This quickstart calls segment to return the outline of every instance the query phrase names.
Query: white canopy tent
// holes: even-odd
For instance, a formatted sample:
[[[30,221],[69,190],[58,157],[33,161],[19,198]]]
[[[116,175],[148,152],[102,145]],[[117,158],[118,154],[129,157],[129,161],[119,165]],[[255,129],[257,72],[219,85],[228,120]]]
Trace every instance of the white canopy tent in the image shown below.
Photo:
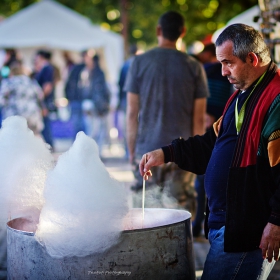
[[[64,67],[63,55],[63,51],[70,51],[75,58],[79,52],[93,48],[100,54],[101,66],[104,69],[108,83],[115,87],[117,84],[120,69],[124,59],[124,54],[123,37],[110,31],[104,31],[99,26],[91,24],[89,19],[66,7],[52,0],[43,0],[29,6],[1,22],[0,27],[0,49],[9,48],[14,48],[18,50],[22,56],[24,62],[27,66],[31,66],[37,49],[42,48],[46,48],[52,51],[53,62],[60,68]]]
[[[212,38],[212,42],[216,43],[215,42],[216,40],[223,30],[228,26],[232,24],[238,23],[242,23],[253,27],[257,30],[259,30],[259,25],[258,23],[253,21],[254,17],[259,15],[260,13],[260,9],[258,5],[256,5],[240,14],[234,17],[230,20],[227,22],[226,26],[222,28],[217,30],[213,35]]]

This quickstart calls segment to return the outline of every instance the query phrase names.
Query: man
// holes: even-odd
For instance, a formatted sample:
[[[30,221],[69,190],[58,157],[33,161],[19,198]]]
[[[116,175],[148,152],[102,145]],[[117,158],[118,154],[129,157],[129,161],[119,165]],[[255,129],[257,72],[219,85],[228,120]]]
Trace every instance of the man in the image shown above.
[[[94,138],[99,146],[100,152],[107,135],[107,116],[109,111],[110,99],[110,93],[107,86],[104,73],[99,66],[99,57],[88,50],[82,53],[83,63],[75,65],[71,71],[67,81],[65,90],[66,96],[69,101],[71,110],[71,118],[74,128],[74,137],[80,131],[84,131],[89,136]]]
[[[210,95],[207,100],[206,117],[206,129],[211,128],[214,122],[222,115],[224,107],[227,101],[232,93],[232,86],[229,82],[226,76],[223,76],[221,72],[222,67],[220,63],[216,57],[216,51],[215,44],[211,43],[206,45],[202,51],[195,56],[204,66],[205,71],[206,71],[208,87],[209,89]],[[195,182],[195,190],[197,194],[196,199],[197,204],[196,211],[195,219],[193,221],[192,225],[193,237],[199,237],[202,230],[202,226],[205,216],[205,208],[206,202],[204,186],[204,175],[197,175]]]
[[[206,112],[207,118],[206,123],[206,127],[212,126],[213,123],[222,115],[224,107],[228,99],[232,93],[232,85],[228,81],[226,77],[221,75],[221,63],[217,60],[216,55],[215,44],[211,43],[206,45],[205,46],[201,53],[196,54],[198,59],[203,64],[206,74],[207,78],[207,82],[210,94],[210,95],[207,99],[207,105]]]
[[[134,44],[130,46],[130,57],[126,60],[122,66],[120,73],[118,85],[119,85],[119,96],[118,113],[117,117],[118,119],[118,123],[117,125],[120,133],[119,133],[123,139],[125,151],[125,158],[128,159],[128,151],[126,138],[125,134],[126,128],[126,119],[127,97],[127,93],[124,89],[125,82],[129,68],[137,53],[137,46]]]
[[[180,167],[198,174],[205,174],[205,187],[208,203],[206,229],[211,246],[205,264],[202,279],[266,279],[279,255],[280,235],[280,97],[280,71],[271,60],[269,50],[260,34],[250,26],[239,24],[235,24],[228,27],[221,33],[216,42],[216,51],[217,59],[222,63],[222,73],[236,89],[226,105],[222,118],[214,124],[212,129],[202,136],[196,136],[185,141],[180,138],[173,141],[171,145],[146,154],[140,162],[140,171],[142,175],[153,166],[159,165],[165,162],[173,161]],[[148,161],[145,165],[145,157]]]
[[[129,68],[133,61],[137,53],[137,46],[134,44],[130,46],[129,54],[130,52],[130,56],[123,64],[120,73],[118,85],[119,85],[119,101],[118,110],[120,110],[126,112],[127,102],[127,92],[124,90],[125,82]]]
[[[140,160],[142,154],[170,142],[175,135],[186,137],[193,135],[204,133],[204,117],[208,92],[205,72],[202,65],[192,57],[176,49],[176,43],[179,38],[184,36],[185,32],[184,19],[178,12],[169,11],[161,16],[156,31],[159,46],[141,55],[136,56],[129,70],[124,90],[128,91],[127,100],[127,139],[130,163]],[[193,185],[194,175],[189,172],[182,171],[173,164],[155,168],[153,172],[155,180],[152,182],[158,185],[167,182],[171,182],[171,192],[179,201],[183,205],[189,210],[195,202]],[[138,190],[142,188],[142,177],[138,175],[137,184],[133,190]]]
[[[46,142],[53,148],[53,138],[52,134],[51,121],[49,116],[50,112],[55,110],[54,91],[55,78],[54,69],[50,62],[51,56],[51,52],[44,50],[39,50],[36,55],[35,60],[35,78],[40,86],[41,86],[44,94],[44,104],[45,108],[43,110],[44,130],[43,128],[42,134]]]

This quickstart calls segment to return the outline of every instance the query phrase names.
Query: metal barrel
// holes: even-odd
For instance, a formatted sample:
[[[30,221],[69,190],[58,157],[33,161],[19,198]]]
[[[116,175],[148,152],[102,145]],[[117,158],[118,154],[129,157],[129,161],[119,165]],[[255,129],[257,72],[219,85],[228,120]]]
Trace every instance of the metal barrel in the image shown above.
[[[182,211],[182,221],[156,227],[123,231],[120,236],[119,242],[108,250],[102,253],[96,253],[83,257],[66,257],[59,259],[51,257],[46,250],[35,238],[32,228],[25,219],[21,218],[12,220],[7,223],[7,269],[8,279],[49,280],[56,280],[75,279],[79,280],[88,279],[158,279],[162,280],[181,279],[195,279],[195,268],[193,250],[193,244],[191,228],[191,216],[189,212],[182,210],[160,209],[149,209],[149,211],[156,211],[160,214],[161,211],[171,211],[178,216],[178,211]],[[20,230],[25,223],[29,231]]]

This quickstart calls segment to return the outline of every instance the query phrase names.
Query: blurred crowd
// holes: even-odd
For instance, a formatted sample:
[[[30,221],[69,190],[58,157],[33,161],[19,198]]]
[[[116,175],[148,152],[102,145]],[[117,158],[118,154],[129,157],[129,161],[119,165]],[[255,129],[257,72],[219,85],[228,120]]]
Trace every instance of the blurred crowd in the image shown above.
[[[80,53],[80,60],[74,60],[66,51],[63,55],[64,69],[59,68],[52,56],[52,50],[40,49],[33,54],[32,70],[26,66],[16,49],[5,49],[0,78],[0,120],[15,115],[23,116],[27,121],[27,125],[35,134],[44,139],[55,153],[55,137],[59,130],[63,129],[63,125],[71,131],[65,136],[74,141],[77,133],[81,131],[96,141],[99,147],[100,158],[105,145],[110,146],[112,139],[110,133],[113,127],[118,142],[123,148],[122,157],[129,162],[134,170],[135,181],[130,190],[136,193],[142,190],[142,179],[138,171],[139,160],[144,153],[168,143],[175,137],[180,136],[187,138],[193,135],[202,134],[221,116],[225,104],[232,92],[232,88],[227,79],[221,75],[221,66],[216,57],[214,43],[207,43],[200,52],[187,54],[185,50],[178,50],[177,40],[185,35],[185,28],[176,33],[168,29],[168,23],[181,20],[175,17],[161,22],[156,32],[158,47],[144,53],[137,49],[137,45],[131,45],[126,59],[119,73],[117,103],[112,106],[112,91],[100,62],[100,55],[94,50],[86,50]],[[154,171],[154,179],[147,185],[165,186],[167,181],[171,193],[178,203],[178,207],[182,207],[192,212],[196,218],[194,221],[193,234],[197,236],[201,235],[205,203],[204,178],[178,169],[173,163]],[[61,81],[63,82],[63,95],[68,118],[62,119],[59,113],[60,107],[56,94],[56,89]]]
[[[53,123],[59,119],[58,108],[59,110],[58,101],[55,94],[59,82],[63,81],[64,90],[64,95],[67,99],[68,104],[67,109],[70,115],[69,119],[72,135],[70,135],[74,140],[77,132],[83,131],[89,136],[94,138],[101,147],[108,139],[108,123],[107,118],[109,111],[111,94],[104,73],[99,64],[99,56],[90,50],[82,51],[80,63],[75,63],[67,53],[64,53],[64,68],[62,72],[52,59],[52,51],[41,49],[34,53],[32,70],[25,66],[22,59],[17,51],[13,49],[6,49],[4,52],[4,57],[1,69],[0,86],[0,98],[1,120],[14,115],[19,115],[26,118],[28,126],[36,135],[41,136],[50,147],[54,150],[54,132]]]
[[[274,259],[278,258],[280,241],[279,212],[279,187],[273,203],[274,183],[269,182],[271,194],[261,184],[267,180],[268,175],[260,172],[262,164],[273,174],[280,166],[278,148],[280,129],[274,120],[270,128],[267,124],[279,102],[266,99],[267,115],[263,114],[258,122],[265,120],[265,127],[270,129],[267,140],[259,127],[264,144],[255,152],[245,140],[247,133],[239,134],[242,124],[247,125],[250,133],[259,114],[252,115],[253,121],[249,124],[250,115],[257,99],[266,94],[273,87],[279,82],[277,66],[273,64],[266,47],[260,50],[265,44],[255,29],[245,25],[237,24],[227,27],[219,36],[215,44],[208,41],[199,52],[190,53],[178,44],[186,34],[184,18],[180,13],[169,11],[160,16],[155,32],[157,46],[145,52],[139,51],[136,45],[131,45],[129,52],[119,72],[117,90],[108,81],[101,54],[96,50],[88,49],[81,52],[77,61],[68,52],[63,55],[63,69],[57,66],[51,50],[41,49],[34,52],[32,69],[27,68],[18,52],[13,49],[3,50],[4,58],[1,68],[0,83],[0,121],[12,116],[18,115],[25,118],[28,126],[38,137],[42,137],[52,151],[56,153],[55,142],[57,131],[66,126],[71,131],[66,136],[73,142],[77,134],[82,131],[97,142],[102,161],[104,147],[113,145],[113,138],[123,149],[122,157],[130,165],[135,179],[130,187],[133,198],[143,194],[143,179],[148,179],[145,184],[147,192],[156,194],[157,207],[184,209],[192,213],[192,233],[195,238],[203,236],[203,224],[210,228],[211,246],[204,270],[204,279],[210,279],[216,256],[225,262],[225,267],[217,265],[213,280],[220,274],[219,268],[223,269],[240,259],[236,252],[256,252],[256,256],[252,255],[254,260],[258,258],[257,269],[261,267],[263,261],[269,252],[268,263],[272,259],[271,247],[262,236],[263,247],[254,248],[246,245],[250,238],[250,234],[242,234],[255,231],[252,245],[256,246],[259,236],[257,230],[251,230],[247,224],[250,218],[256,219],[257,215],[244,206],[247,202],[251,205],[257,201],[268,214],[270,205],[274,211],[263,234],[277,241],[274,251]],[[61,81],[63,86],[63,106],[67,111],[67,118],[62,118],[61,107],[56,91]],[[250,183],[261,177],[259,191],[252,195]],[[236,231],[243,242],[232,240],[232,247],[226,247]],[[246,38],[247,33],[256,36],[243,43],[241,39],[236,43],[236,37]],[[248,167],[241,159],[242,152],[248,152]],[[231,161],[236,152],[235,162],[240,158],[240,166],[232,166]],[[167,197],[175,201],[175,205],[167,204]],[[209,198],[209,193],[213,201],[206,201],[205,187]],[[250,106],[245,117],[247,100]],[[136,200],[132,207],[141,207]],[[240,219],[236,213],[243,214],[245,218]],[[225,224],[229,228],[224,237]],[[205,210],[210,216],[205,221]],[[232,84],[241,92],[234,91]],[[257,43],[251,44],[249,41],[254,39]],[[263,214],[262,222],[268,220]],[[254,91],[254,98],[248,100]],[[246,209],[246,213],[241,213],[241,209]],[[255,267],[248,269],[254,273]],[[236,249],[233,243],[241,246]],[[271,82],[274,75],[278,78]],[[117,102],[111,101],[117,96]],[[268,204],[269,196],[273,197]],[[250,49],[254,45],[254,52]]]

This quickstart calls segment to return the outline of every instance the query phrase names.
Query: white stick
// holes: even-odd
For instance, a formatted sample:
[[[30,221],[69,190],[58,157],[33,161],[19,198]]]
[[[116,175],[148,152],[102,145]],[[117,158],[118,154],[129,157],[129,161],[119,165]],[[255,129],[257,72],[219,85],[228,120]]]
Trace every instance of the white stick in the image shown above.
[[[143,179],[143,184],[142,199],[142,220],[144,220],[144,213],[145,199],[145,180],[146,174],[144,174]],[[145,156],[145,164],[146,162],[146,154]]]

